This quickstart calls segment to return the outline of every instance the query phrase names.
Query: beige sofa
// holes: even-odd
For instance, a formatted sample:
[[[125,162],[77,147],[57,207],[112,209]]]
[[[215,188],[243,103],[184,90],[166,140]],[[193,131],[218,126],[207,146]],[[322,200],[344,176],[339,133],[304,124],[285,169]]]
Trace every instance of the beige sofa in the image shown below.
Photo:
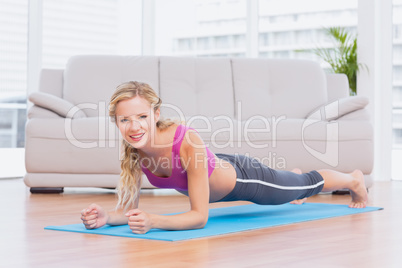
[[[42,69],[39,91],[31,94],[28,99],[34,104],[29,110],[26,128],[26,173],[24,181],[32,192],[52,190],[60,191],[65,187],[116,187],[120,175],[119,146],[121,138],[116,127],[107,117],[108,100],[118,84],[132,80],[149,83],[161,97],[164,103],[162,114],[166,117],[177,117],[198,130],[212,152],[250,154],[273,168],[289,170],[297,167],[305,172],[315,169],[328,168],[348,173],[357,168],[363,170],[368,188],[372,183],[371,173],[373,166],[373,129],[366,109],[367,99],[360,97],[348,97],[348,83],[345,75],[325,74],[318,64],[312,61],[296,60],[231,58],[154,57],[150,56],[103,56],[90,55],[71,57],[64,70]],[[143,188],[152,187],[145,178]]]

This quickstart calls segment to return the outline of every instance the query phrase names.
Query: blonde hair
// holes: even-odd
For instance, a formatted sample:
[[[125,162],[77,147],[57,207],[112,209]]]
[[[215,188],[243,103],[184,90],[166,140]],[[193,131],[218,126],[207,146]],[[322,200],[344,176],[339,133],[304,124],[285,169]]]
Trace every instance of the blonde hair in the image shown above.
[[[137,199],[141,185],[141,179],[142,173],[138,151],[137,149],[133,147],[123,139],[121,165],[121,171],[120,178],[117,190],[118,190],[118,202],[115,209],[123,208],[125,210],[127,210],[135,205],[135,200]],[[119,102],[139,96],[148,101],[155,112],[161,107],[162,101],[151,87],[147,84],[135,81],[131,81],[119,85],[111,98],[109,108],[109,115],[113,121],[116,121],[116,108]],[[166,120],[160,119],[156,124],[157,128],[162,130],[167,128],[177,122],[169,119]]]

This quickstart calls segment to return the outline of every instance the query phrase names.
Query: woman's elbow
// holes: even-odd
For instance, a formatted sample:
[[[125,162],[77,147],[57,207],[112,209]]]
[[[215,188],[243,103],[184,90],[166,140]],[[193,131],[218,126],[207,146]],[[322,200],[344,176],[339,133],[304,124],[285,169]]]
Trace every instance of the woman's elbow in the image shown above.
[[[208,221],[208,216],[201,216],[197,222],[196,227],[196,229],[203,229],[206,225]]]

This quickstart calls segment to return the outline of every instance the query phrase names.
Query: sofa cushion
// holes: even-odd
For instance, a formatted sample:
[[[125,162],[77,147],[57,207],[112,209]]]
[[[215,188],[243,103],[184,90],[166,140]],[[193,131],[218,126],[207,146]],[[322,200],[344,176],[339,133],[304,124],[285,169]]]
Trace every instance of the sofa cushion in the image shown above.
[[[278,121],[266,120],[261,118],[261,120],[243,121],[212,120],[208,121],[188,119],[189,126],[195,128],[203,139],[206,145],[215,153],[232,153],[248,154],[252,156],[263,157],[275,153],[278,158],[284,158],[290,167],[318,167],[320,162],[310,155],[307,149],[319,152],[325,152],[327,144],[335,144],[340,156],[348,158],[339,159],[340,163],[351,165],[357,161],[367,161],[373,154],[364,154],[357,157],[362,152],[354,150],[346,150],[352,146],[363,151],[372,142],[373,136],[371,121],[343,121],[329,122],[300,119],[282,119]],[[118,174],[120,170],[119,163],[121,137],[115,125],[107,117],[100,118],[88,117],[77,119],[48,119],[40,118],[30,119],[27,123],[26,131],[29,142],[26,148],[27,156],[31,159],[27,163],[27,172],[36,172],[113,174]],[[354,168],[364,168],[368,171],[371,165],[358,165]],[[337,132],[328,131],[330,126],[337,126]],[[305,160],[307,156],[314,165]],[[306,163],[297,166],[296,163]],[[355,144],[367,144],[361,146]]]
[[[336,141],[345,140],[349,141],[358,140],[373,140],[372,126],[369,121],[357,121],[342,120],[332,122],[297,119],[282,118],[275,120],[262,118],[242,122],[235,120],[231,122],[224,120],[213,121],[212,118],[210,123],[198,120],[188,120],[188,125],[198,131],[205,142],[211,143],[216,147],[220,147],[215,145],[221,145],[225,144],[236,145],[238,141],[240,147],[242,143],[248,143],[252,144],[253,142],[264,143],[264,142],[270,146],[276,141],[299,141],[303,140],[308,141]],[[328,132],[329,126],[338,128],[338,133]]]
[[[237,145],[241,146],[241,143],[248,143],[252,144],[254,142],[272,144],[275,140],[279,141],[300,141],[303,139],[307,141],[366,140],[373,140],[372,126],[370,121],[357,121],[341,120],[333,122],[318,121],[302,119],[281,119],[274,121],[270,119],[264,120],[256,119],[242,122],[235,120],[231,122],[227,120],[214,120],[209,117],[210,121],[199,120],[195,117],[189,117],[185,124],[197,130],[205,142],[212,145],[216,148],[226,145]],[[64,140],[69,140],[71,145],[84,148],[105,147],[118,147],[121,141],[121,137],[117,128],[107,117],[95,118],[91,117],[75,119],[54,118],[50,119],[44,118],[36,118],[28,121],[26,130],[29,138],[34,138]],[[338,136],[333,133],[327,133],[328,126],[336,124],[338,129]],[[50,123],[53,128],[48,128]]]
[[[216,153],[245,154],[262,159],[269,160],[268,165],[275,168],[290,170],[295,167],[303,168],[305,172],[320,168],[335,168],[340,171],[350,172],[358,168],[369,174],[372,168],[372,147],[373,131],[370,121],[336,121],[330,122],[299,119],[284,119],[276,122],[269,120],[254,120],[250,122],[244,122],[235,121],[231,123],[222,120],[206,124],[202,121],[193,121],[191,126],[197,129],[209,149]]]
[[[197,115],[208,116],[228,116],[233,118],[234,114],[234,101],[232,81],[232,76],[230,59],[193,58],[165,57],[160,57],[160,87],[161,97],[165,105],[172,105],[175,107],[164,107],[162,114],[167,117],[181,117],[180,113],[186,116],[193,116]]]
[[[90,148],[99,146],[103,146],[102,144],[108,143],[107,146],[117,146],[118,142],[120,138],[118,129],[114,123],[110,121],[109,117],[90,117],[75,119],[67,119],[58,117],[60,118],[32,118],[27,122],[26,133],[31,138],[55,139],[62,140],[70,140],[71,145],[86,148]],[[52,127],[48,128],[50,124]]]
[[[257,114],[269,118],[273,116],[285,116],[288,118],[305,118],[311,111],[313,107],[317,107],[326,103],[328,98],[325,74],[319,64],[311,61],[299,60],[253,59],[238,58],[232,59],[236,108],[241,104],[241,110],[237,110],[239,120],[245,120]]]
[[[129,81],[138,81],[148,83],[159,94],[158,63],[158,57],[114,56],[93,56],[73,56],[68,62],[64,74],[63,97],[66,100],[84,109],[87,116],[91,117],[104,116],[108,113],[107,109],[111,96],[119,84]]]

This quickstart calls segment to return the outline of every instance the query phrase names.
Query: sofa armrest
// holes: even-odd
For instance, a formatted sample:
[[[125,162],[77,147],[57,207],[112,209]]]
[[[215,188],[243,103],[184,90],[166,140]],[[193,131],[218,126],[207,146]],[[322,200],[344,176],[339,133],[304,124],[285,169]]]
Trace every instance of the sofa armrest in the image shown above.
[[[342,98],[319,107],[309,114],[306,118],[316,120],[320,120],[327,121],[336,120],[342,118],[351,113],[364,109],[368,105],[369,101],[367,97],[359,96],[348,97]]]
[[[35,92],[29,95],[29,100],[37,106],[44,108],[53,112],[64,118],[82,118],[86,117],[85,113],[72,103],[65,100],[56,96],[47,93],[41,92]]]
[[[61,116],[52,111],[41,107],[36,105],[32,105],[34,106],[30,107],[27,113],[27,115],[28,119],[37,118],[62,118]]]
[[[338,118],[338,120],[346,120],[350,121],[359,120],[369,121],[370,119],[370,114],[367,108],[363,108],[365,109],[360,109],[347,114]]]

